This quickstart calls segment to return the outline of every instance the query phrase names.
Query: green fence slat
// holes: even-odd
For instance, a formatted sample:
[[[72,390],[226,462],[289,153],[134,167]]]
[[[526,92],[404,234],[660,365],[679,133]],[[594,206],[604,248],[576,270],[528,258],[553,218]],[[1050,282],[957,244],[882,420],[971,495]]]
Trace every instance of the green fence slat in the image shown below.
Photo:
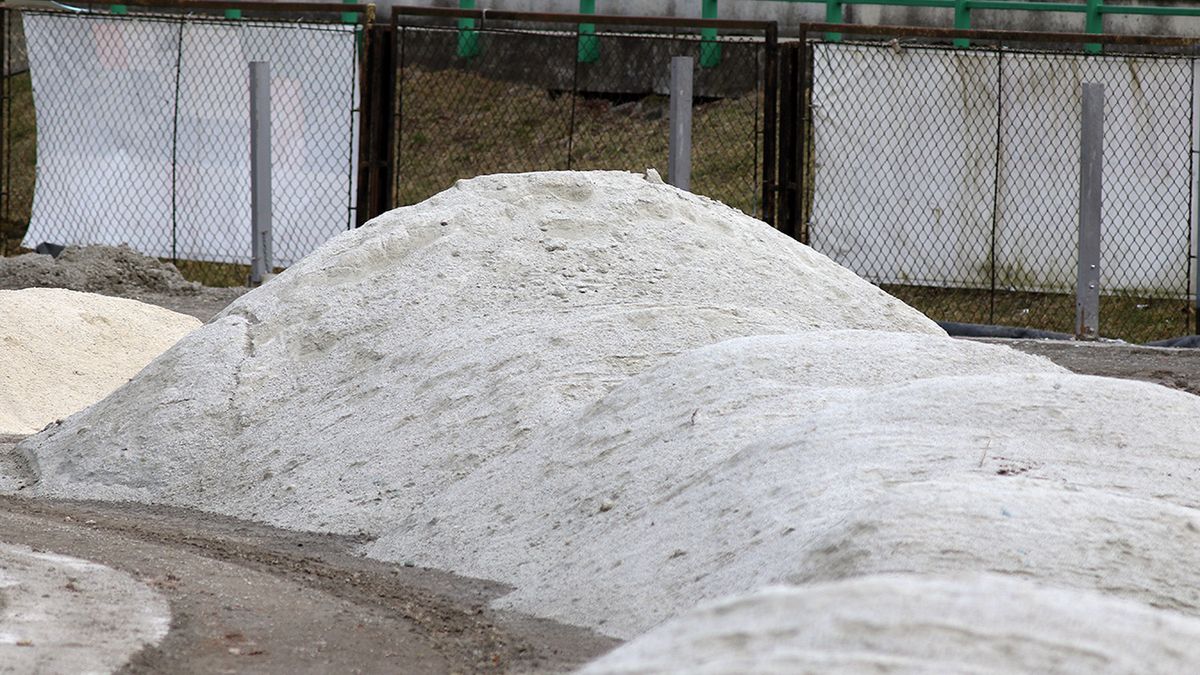
[[[844,10],[842,0],[824,0],[826,5],[826,23],[841,24],[844,20]],[[826,40],[836,42],[842,41],[842,33],[825,33]]]
[[[1101,4],[1100,0],[1087,0],[1087,10],[1085,16],[1085,32],[1089,34],[1103,34],[1103,16],[1100,10]],[[1095,43],[1086,43],[1084,46],[1085,51],[1091,53],[1100,53],[1102,50],[1102,45]]]
[[[701,33],[700,56],[699,60],[701,68],[715,68],[721,64],[721,46],[717,39],[718,32],[716,28],[702,28]],[[718,19],[718,0],[702,0],[702,19]]]
[[[476,25],[474,19],[464,19],[457,20],[458,29],[459,27],[456,53],[458,57],[468,59],[480,55],[479,32],[474,29]],[[475,9],[475,0],[459,0],[459,9]]]
[[[579,63],[593,63],[599,61],[600,57],[599,37],[595,35],[596,29],[595,24],[583,23],[578,26],[577,59]],[[596,0],[580,0],[579,7],[579,13],[588,15],[595,14],[595,8]]]

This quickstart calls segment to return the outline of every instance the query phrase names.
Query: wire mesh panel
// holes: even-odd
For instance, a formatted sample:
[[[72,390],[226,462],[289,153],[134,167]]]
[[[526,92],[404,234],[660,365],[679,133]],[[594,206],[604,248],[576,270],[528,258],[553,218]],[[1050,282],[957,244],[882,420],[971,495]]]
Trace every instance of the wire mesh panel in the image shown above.
[[[25,23],[38,123],[38,176],[26,246],[30,248],[43,241],[58,243],[127,244],[148,255],[172,258],[172,164],[175,87],[181,24],[173,21],[112,19],[99,16],[27,13]]]
[[[571,90],[575,46],[573,37],[550,34],[530,39],[517,32],[495,31],[463,33],[454,28],[399,26],[397,35],[398,71],[396,204],[413,204],[448,188],[457,180],[481,174],[566,169],[569,149],[572,101]]]
[[[971,321],[986,320],[987,306],[974,300],[974,291],[990,289],[996,155],[996,56],[987,53],[924,48],[895,49],[871,45],[821,44],[814,51],[812,108],[815,151],[814,199],[809,229],[811,245],[864,277],[882,285],[931,314]]]
[[[486,26],[397,25],[398,75],[396,204],[412,204],[451,186],[457,179],[495,172],[608,169],[639,171],[654,167],[666,175],[669,131],[668,106],[669,64],[672,56],[694,56],[696,65],[691,189],[753,213],[758,213],[763,46],[761,39],[727,36],[706,41],[698,35],[595,30],[583,34],[574,24],[490,23]],[[719,44],[720,50],[702,59],[701,51]]]
[[[720,65],[704,67],[706,52],[715,46],[710,42],[694,43],[697,82],[707,94],[693,107],[692,191],[719,200],[748,214],[761,218],[761,167],[763,152],[761,139],[764,98],[763,72],[766,55],[761,43],[731,36],[718,43],[721,53]]]
[[[1084,82],[1102,84],[1105,96],[1104,175],[1102,218],[1100,330],[1105,334],[1140,341],[1186,334],[1190,215],[1191,63],[1185,58],[1033,53],[1006,53],[1003,60],[1000,136],[1002,140],[996,244],[997,291],[994,321],[1002,323],[1023,323],[1065,332],[1073,331],[1078,233],[1081,93]]]
[[[26,12],[25,23],[36,102],[38,137],[37,187],[25,247],[44,241],[62,244],[126,244],[147,255],[176,260],[185,274],[210,284],[243,284],[250,253],[249,106],[248,63],[266,60],[271,66],[274,263],[288,266],[354,221],[358,57],[356,27],[349,25],[206,19],[197,17]]]
[[[576,121],[571,161],[572,169],[623,169],[637,172],[653,166],[666,176],[670,119],[668,115],[671,56],[687,56],[693,59],[692,171],[690,191],[719,200],[753,215],[759,213],[759,183],[762,44],[731,35],[714,44],[695,36],[662,36],[622,33],[598,33],[590,43],[597,52],[595,60],[578,64]],[[704,51],[719,45],[721,59],[705,58]]]
[[[273,253],[276,266],[289,266],[334,235],[353,226],[355,192],[357,59],[353,27],[330,25],[279,25],[256,22],[189,22],[183,25],[179,83],[175,181],[176,207],[175,258],[241,263],[248,255],[250,196],[248,62],[265,60],[270,68]]]
[[[1096,55],[868,44],[818,44],[814,46],[812,110],[815,154],[810,236],[811,245],[939,320],[1017,325],[1070,333],[1074,329],[1079,200],[1081,89],[1084,82],[1104,83],[1106,94],[1101,333],[1139,342],[1188,332],[1190,200],[1191,59],[1165,56]]]

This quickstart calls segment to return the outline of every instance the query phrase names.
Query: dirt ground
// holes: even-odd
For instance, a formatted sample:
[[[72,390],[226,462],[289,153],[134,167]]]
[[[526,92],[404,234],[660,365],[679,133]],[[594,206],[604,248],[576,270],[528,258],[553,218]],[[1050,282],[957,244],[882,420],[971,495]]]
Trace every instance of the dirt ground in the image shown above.
[[[141,651],[123,671],[127,673],[385,673],[564,672],[614,647],[616,641],[583,629],[487,609],[488,600],[507,591],[503,586],[431,570],[380,563],[351,555],[358,542],[349,538],[298,533],[188,510],[121,504],[37,501],[0,496],[0,540],[96,561],[142,579],[168,598],[172,612],[171,630],[160,645]]]
[[[1035,340],[982,339],[978,341],[1007,345],[1027,353],[1044,356],[1057,364],[1077,373],[1146,381],[1200,395],[1200,349],[1180,349],[1149,347],[1119,343]]]

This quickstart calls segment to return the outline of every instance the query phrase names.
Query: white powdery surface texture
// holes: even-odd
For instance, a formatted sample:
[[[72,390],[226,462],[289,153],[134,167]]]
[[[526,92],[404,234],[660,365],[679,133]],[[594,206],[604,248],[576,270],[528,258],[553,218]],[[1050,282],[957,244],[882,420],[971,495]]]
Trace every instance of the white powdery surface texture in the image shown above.
[[[102,673],[115,671],[146,645],[158,643],[168,632],[171,612],[165,598],[126,573],[92,562],[0,542],[0,673]]]
[[[582,675],[791,673],[963,673],[975,674],[1062,673],[1127,675],[1191,673],[1200,659],[1200,620],[1087,591],[1063,589],[990,574],[956,575],[942,578],[891,574],[800,587],[768,587],[748,595],[710,603],[658,627],[583,668]]]
[[[65,418],[101,399],[134,376],[144,366],[200,324],[197,319],[137,301],[61,289],[31,288],[19,290],[0,290],[0,434],[32,434],[58,419]]]
[[[516,588],[494,604],[596,629],[628,639],[698,602],[775,583],[805,583],[884,571],[944,572],[994,570],[1107,592],[1200,614],[1200,488],[1200,448],[1180,440],[1197,434],[1200,398],[1150,384],[1073,375],[1047,362],[1005,348],[922,335],[855,331],[819,331],[793,335],[736,339],[683,354],[623,383],[565,426],[532,440],[527,451],[493,459],[409,516],[368,550],[374,558],[405,560],[507,582]]]
[[[391,212],[360,229],[341,235],[183,340],[127,386],[81,415],[18,445],[39,480],[31,490],[40,496],[130,500],[188,506],[295,528],[378,535],[490,459],[523,450],[545,429],[565,424],[620,382],[681,351],[739,336],[843,327],[944,335],[929,319],[815,252],[736,210],[643,176],[617,172],[562,172],[481,177],[463,182],[421,204]]]

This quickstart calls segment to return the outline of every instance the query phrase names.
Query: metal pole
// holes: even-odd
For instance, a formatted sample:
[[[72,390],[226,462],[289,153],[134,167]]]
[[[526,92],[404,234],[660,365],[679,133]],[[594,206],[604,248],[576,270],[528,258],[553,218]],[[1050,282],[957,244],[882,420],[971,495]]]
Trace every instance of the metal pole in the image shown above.
[[[1103,152],[1104,102],[1104,85],[1084,83],[1083,87],[1082,106],[1080,183],[1079,245],[1075,334],[1078,339],[1094,339],[1098,337],[1099,313],[1102,186]]]
[[[1189,285],[1193,299],[1193,323],[1195,332],[1200,333],[1200,217],[1200,160],[1200,60],[1193,56],[1191,63],[1192,68],[1191,145],[1191,171],[1192,179],[1190,188],[1191,196],[1191,222],[1189,259]]]
[[[672,57],[670,69],[671,76],[670,89],[670,125],[668,183],[684,190],[690,190],[692,109],[693,91],[693,59],[689,57]]]
[[[259,285],[270,276],[273,269],[272,263],[271,218],[272,220],[270,86],[270,68],[267,62],[250,62],[250,126],[252,257],[251,264],[250,285],[255,286]]]
[[[776,173],[777,165],[776,146],[778,130],[777,114],[778,96],[778,64],[779,54],[777,25],[774,21],[768,25],[765,37],[765,59],[763,72],[764,98],[763,106],[762,177],[761,193],[762,207],[762,220],[769,225],[776,226]]]

